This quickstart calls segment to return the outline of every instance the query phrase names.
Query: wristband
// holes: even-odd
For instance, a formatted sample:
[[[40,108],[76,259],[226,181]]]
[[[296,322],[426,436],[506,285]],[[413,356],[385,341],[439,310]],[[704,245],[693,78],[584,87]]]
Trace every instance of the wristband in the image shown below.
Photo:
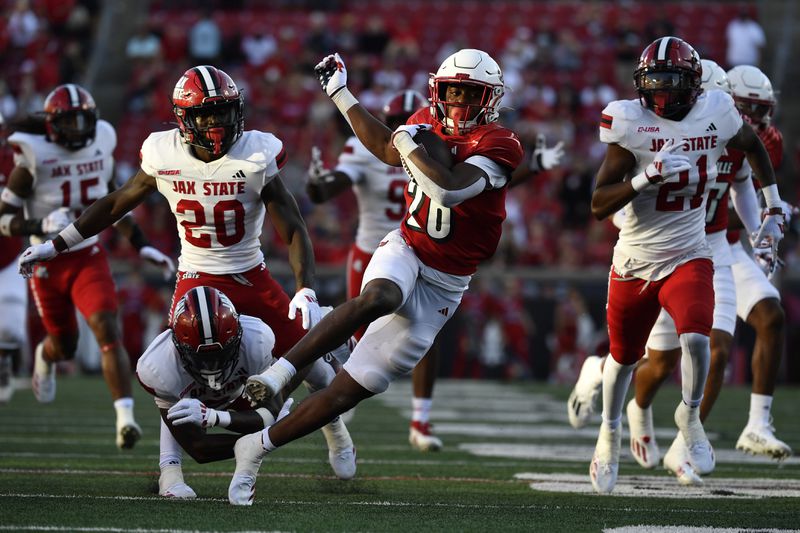
[[[62,238],[66,245],[67,249],[71,248],[84,241],[85,239],[80,233],[77,229],[74,223],[72,223],[59,233],[58,236]]]
[[[771,184],[761,188],[762,190],[767,208],[776,208],[780,209],[782,214],[782,206],[781,199],[779,194],[778,189],[776,184]]]
[[[398,133],[393,141],[394,147],[403,158],[403,159],[407,159],[411,152],[412,152],[421,146],[414,142],[410,134],[406,133]]]
[[[231,423],[231,414],[227,411],[216,411],[217,421],[215,425],[220,427],[227,428]]]
[[[645,172],[641,172],[643,173],[638,174],[631,179],[630,182],[633,188],[637,193],[654,184],[650,181]]]
[[[345,118],[350,122],[347,116],[348,110],[359,103],[357,99],[349,91],[346,86],[345,86],[333,94],[330,98]]]
[[[0,216],[0,235],[7,236],[11,236],[11,223],[17,215],[15,214],[9,213]]]
[[[5,203],[11,206],[16,207],[22,207],[23,205],[24,199],[15,193],[7,187],[5,187],[0,195],[0,200]]]

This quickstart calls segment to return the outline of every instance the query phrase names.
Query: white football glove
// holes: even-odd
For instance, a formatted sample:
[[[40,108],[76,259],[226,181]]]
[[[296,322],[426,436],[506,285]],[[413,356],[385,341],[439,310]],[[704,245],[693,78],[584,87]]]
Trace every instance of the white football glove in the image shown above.
[[[535,147],[531,161],[531,170],[536,171],[544,171],[549,170],[559,165],[564,153],[563,147],[564,141],[560,141],[553,147],[549,149],[546,145],[546,139],[545,134],[538,134]]]
[[[276,422],[280,421],[288,415],[292,406],[294,402],[294,399],[290,397],[286,401],[281,408],[281,409],[276,420]]]
[[[414,125],[401,125],[394,130],[391,137],[391,145],[402,155],[406,155],[406,156],[418,146],[413,140],[414,136],[421,131],[429,130],[433,127],[429,124],[416,124]],[[414,144],[413,148],[409,143],[409,142]]]
[[[669,180],[681,172],[689,170],[692,166],[687,155],[674,154],[674,151],[684,146],[684,143],[676,143],[670,138],[662,147],[656,155],[652,163],[647,166],[645,170],[645,174],[650,183],[655,184],[661,183]]]
[[[313,184],[318,184],[326,181],[330,181],[334,179],[332,173],[324,165],[324,163],[321,158],[321,150],[316,146],[312,146],[311,153],[311,159],[308,171],[309,182]]]
[[[773,255],[777,257],[777,248],[784,235],[784,212],[775,210],[766,214],[763,218],[761,226],[755,235],[751,236],[751,244],[754,249],[771,247]]]
[[[175,265],[173,260],[168,256],[152,246],[144,246],[139,251],[140,257],[154,264],[163,270],[164,279],[169,280],[175,272]]]
[[[193,424],[202,428],[213,427],[219,424],[219,416],[217,411],[204,405],[200,400],[192,398],[183,398],[168,410],[167,417],[175,426],[186,424]]]
[[[43,218],[41,222],[42,224],[42,234],[45,235],[57,233],[64,229],[72,223],[72,218],[70,215],[70,208],[63,207],[53,211]]]
[[[338,53],[327,56],[315,66],[314,70],[321,84],[322,88],[328,96],[332,97],[347,84],[347,72],[343,61]]]
[[[22,254],[19,259],[19,273],[26,278],[30,278],[37,263],[49,260],[59,254],[50,239],[44,243],[28,247]]]
[[[295,295],[290,302],[288,316],[288,318],[293,319],[297,316],[297,312],[300,311],[302,315],[302,327],[307,330],[314,326],[321,318],[321,313],[317,298],[314,290],[309,288],[301,288]]]
[[[776,255],[776,251],[772,246],[768,245],[763,247],[753,248],[754,257],[757,264],[767,276],[770,281],[780,267],[784,266],[784,262]]]

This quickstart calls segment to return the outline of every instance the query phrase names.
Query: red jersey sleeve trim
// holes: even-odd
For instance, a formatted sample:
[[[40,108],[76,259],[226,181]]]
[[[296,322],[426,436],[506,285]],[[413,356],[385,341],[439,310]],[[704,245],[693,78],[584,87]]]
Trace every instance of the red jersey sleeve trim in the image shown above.
[[[287,162],[287,158],[286,154],[285,149],[282,148],[281,152],[276,156],[276,163],[279,170],[283,168]]]

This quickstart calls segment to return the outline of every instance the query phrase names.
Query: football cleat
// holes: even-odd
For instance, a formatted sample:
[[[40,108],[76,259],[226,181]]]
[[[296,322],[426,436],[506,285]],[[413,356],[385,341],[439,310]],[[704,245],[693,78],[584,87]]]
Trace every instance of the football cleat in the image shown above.
[[[674,420],[684,439],[688,451],[689,461],[694,469],[699,474],[707,474],[713,472],[715,465],[715,458],[713,449],[706,435],[702,424],[699,418],[699,407],[691,408],[682,401],[677,408],[674,415]]]
[[[592,484],[596,492],[603,494],[608,494],[612,492],[617,480],[618,472],[622,430],[621,425],[614,429],[610,429],[604,422],[600,427],[596,448],[590,466],[590,476]]]
[[[789,457],[793,454],[792,450],[789,445],[775,437],[774,433],[775,429],[770,418],[770,422],[761,426],[753,426],[749,425],[745,427],[736,444],[736,449],[748,453],[756,455],[764,455],[779,460],[783,460]]]
[[[659,464],[660,458],[660,451],[655,438],[652,416],[652,410],[649,406],[647,409],[641,409],[633,398],[628,404],[626,410],[630,433],[630,446],[631,452],[636,461],[644,468],[654,468]]]
[[[270,371],[273,368],[271,367],[261,374],[253,375],[248,378],[245,387],[244,395],[252,402],[262,402],[270,399],[278,395],[283,386],[275,378]]]
[[[698,486],[704,484],[699,474],[690,463],[688,452],[684,439],[681,433],[679,432],[663,459],[664,468],[676,476],[679,483],[686,486]]]
[[[602,388],[602,357],[591,355],[586,358],[583,364],[577,381],[569,397],[567,406],[568,410],[569,422],[573,428],[578,429],[585,426],[594,412],[597,399]]]
[[[44,342],[40,342],[35,349],[35,357],[34,366],[31,383],[34,394],[37,400],[41,403],[49,403],[54,401],[56,393],[56,368],[55,364],[45,361],[44,356]]]
[[[412,421],[410,426],[409,435],[409,442],[412,448],[423,452],[432,451],[440,451],[443,447],[443,443],[441,439],[432,434],[430,423],[422,423],[418,421]]]
[[[167,498],[188,499],[192,499],[196,498],[196,492],[184,482],[181,465],[177,464],[170,464],[161,468],[159,480],[159,495]]]
[[[0,356],[0,403],[6,403],[10,401],[14,391],[13,363],[12,358],[9,354],[8,356]]]
[[[334,421],[322,427],[322,431],[327,443],[329,454],[329,462],[335,474],[339,479],[346,480],[352,479],[356,473],[356,450],[351,437],[341,417],[337,417]]]
[[[257,474],[266,451],[263,449],[261,432],[256,432],[242,437],[235,442],[234,449],[236,468],[229,486],[228,497],[231,505],[252,505],[254,499]]]
[[[119,449],[127,450],[132,449],[141,437],[142,431],[139,425],[133,420],[129,420],[122,422],[118,420],[116,436],[116,444]]]

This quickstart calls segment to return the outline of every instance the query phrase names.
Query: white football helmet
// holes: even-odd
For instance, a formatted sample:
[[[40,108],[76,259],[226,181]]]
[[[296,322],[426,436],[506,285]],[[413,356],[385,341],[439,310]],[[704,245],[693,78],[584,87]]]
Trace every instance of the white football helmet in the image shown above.
[[[504,85],[502,72],[497,62],[485,52],[475,49],[462,49],[445,59],[435,74],[431,74],[429,82],[432,117],[456,135],[466,133],[477,126],[489,124],[496,121],[499,116],[499,105],[504,93]],[[461,84],[477,86],[484,90],[479,104],[458,104],[448,103],[446,97],[447,87],[452,84]],[[460,113],[463,119],[452,119],[448,110],[454,107],[465,109]]]
[[[753,124],[765,127],[769,125],[777,101],[769,79],[758,67],[747,65],[741,65],[730,69],[727,73],[731,87],[733,97],[737,107],[742,114],[747,116]]]
[[[726,71],[715,62],[707,59],[701,59],[702,69],[701,87],[704,91],[717,90],[724,90],[729,96],[732,92],[729,80]]]

